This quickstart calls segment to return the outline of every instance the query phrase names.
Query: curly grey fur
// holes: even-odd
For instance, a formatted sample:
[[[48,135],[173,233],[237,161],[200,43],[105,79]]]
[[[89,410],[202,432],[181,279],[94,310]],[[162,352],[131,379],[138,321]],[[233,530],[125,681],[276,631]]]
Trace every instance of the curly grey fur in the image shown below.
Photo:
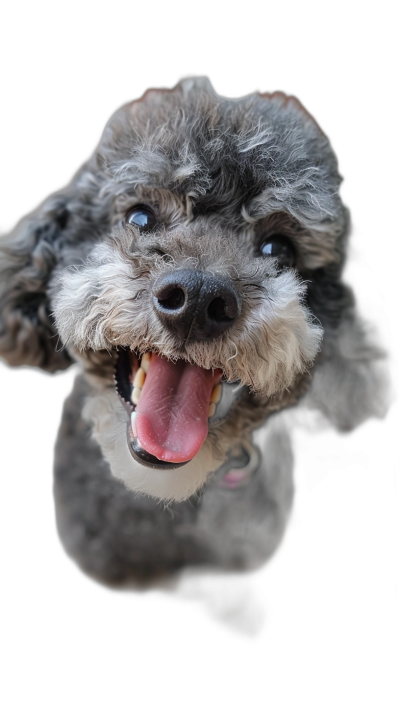
[[[58,443],[56,473],[59,528],[68,549],[100,578],[139,569],[155,570],[157,558],[167,567],[186,562],[254,563],[251,551],[269,553],[280,538],[291,500],[281,496],[279,527],[257,531],[264,544],[250,539],[245,556],[227,555],[230,535],[224,546],[201,545],[199,552],[180,544],[187,555],[164,555],[143,541],[140,554],[134,557],[94,534],[107,526],[113,534],[123,500],[133,522],[114,537],[124,543],[145,503],[147,530],[159,527],[166,550],[180,537],[160,505],[146,497],[134,498],[122,485],[114,481],[83,421],[66,433],[64,428],[83,407],[83,394],[90,398],[84,411],[115,477],[130,487],[161,499],[183,501],[197,492],[196,515],[215,534],[217,519],[207,520],[221,498],[233,504],[238,493],[217,491],[211,486],[233,449],[250,440],[253,430],[264,423],[271,413],[304,399],[310,407],[319,409],[339,429],[351,429],[367,417],[384,413],[384,403],[380,365],[382,354],[374,345],[356,314],[352,292],[341,280],[349,227],[348,213],[340,200],[337,161],[326,136],[298,101],[279,92],[233,100],[217,96],[207,79],[185,79],[172,90],[150,90],[139,100],[119,108],[107,125],[98,148],[65,189],[52,196],[0,241],[0,354],[12,365],[31,364],[53,372],[79,360],[86,379],[68,402]],[[212,428],[193,468],[167,472],[164,478],[139,471],[124,448],[115,448],[125,439],[126,419],[114,397],[113,386],[115,347],[157,351],[172,360],[182,358],[205,368],[222,368],[227,378],[246,386],[224,423]],[[240,296],[243,311],[230,330],[211,342],[181,342],[161,324],[151,307],[151,288],[158,278],[184,266],[229,278]],[[291,240],[296,258],[296,270],[278,272],[274,262],[259,256],[260,242],[279,232]],[[158,230],[144,236],[123,221],[128,208],[143,203],[153,206],[158,218]],[[82,478],[91,494],[96,493],[98,473],[104,473],[104,505],[82,509],[75,487]],[[239,490],[243,515],[231,508],[237,526],[262,517],[254,505],[251,485]],[[275,459],[259,467],[268,489],[279,470]],[[276,442],[283,464],[287,438],[276,436]],[[181,504],[179,514],[190,512]]]

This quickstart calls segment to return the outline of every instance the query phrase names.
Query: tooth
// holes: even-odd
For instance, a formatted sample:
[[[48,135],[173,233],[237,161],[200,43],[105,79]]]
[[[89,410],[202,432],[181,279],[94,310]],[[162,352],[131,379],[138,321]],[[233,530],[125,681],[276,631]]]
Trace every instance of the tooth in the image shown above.
[[[137,387],[141,389],[142,389],[143,386],[145,381],[146,375],[144,370],[141,366],[137,371],[135,375],[133,383],[133,387]]]
[[[210,402],[216,404],[220,401],[222,391],[222,387],[221,384],[217,384],[213,389],[211,395]]]
[[[141,397],[141,392],[142,390],[138,387],[134,387],[132,391],[131,399],[132,399],[133,404],[137,405],[139,403],[140,395]]]
[[[209,407],[208,418],[210,418],[213,416],[214,416],[216,409],[216,404],[214,403],[210,403]]]
[[[132,412],[131,417],[131,425],[132,433],[135,438],[137,437],[137,434],[135,425],[136,415],[137,417],[136,412]]]
[[[142,356],[141,363],[141,367],[143,370],[146,375],[147,373],[149,368],[151,357],[151,352],[147,352]]]

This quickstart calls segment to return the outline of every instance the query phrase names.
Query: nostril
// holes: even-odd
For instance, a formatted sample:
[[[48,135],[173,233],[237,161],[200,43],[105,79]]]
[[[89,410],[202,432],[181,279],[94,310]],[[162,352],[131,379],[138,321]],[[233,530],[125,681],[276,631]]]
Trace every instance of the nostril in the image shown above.
[[[219,295],[212,300],[208,305],[207,310],[207,317],[213,322],[225,323],[234,321],[239,314],[240,308],[235,294],[233,290],[225,290],[222,295]]]
[[[163,291],[158,297],[158,302],[161,307],[165,310],[176,311],[183,307],[185,303],[185,293],[181,288],[177,287],[170,287]]]
[[[221,322],[226,321],[232,319],[227,315],[226,308],[226,302],[220,297],[216,297],[209,305],[207,311],[208,316],[212,321],[217,322]]]

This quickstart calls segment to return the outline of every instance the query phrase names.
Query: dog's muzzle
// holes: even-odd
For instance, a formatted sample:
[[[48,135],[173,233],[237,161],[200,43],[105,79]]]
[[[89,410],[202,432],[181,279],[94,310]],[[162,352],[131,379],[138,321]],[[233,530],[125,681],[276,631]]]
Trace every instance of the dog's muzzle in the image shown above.
[[[195,341],[207,341],[215,339],[228,329],[239,315],[241,310],[241,303],[240,298],[232,282],[227,278],[215,277],[209,273],[198,270],[181,269],[162,276],[156,281],[153,287],[153,303],[156,313],[162,324],[184,342]]]
[[[121,348],[117,364],[116,379],[117,390],[131,417],[128,427],[128,442],[130,450],[135,459],[146,466],[163,469],[177,468],[195,457],[207,436],[209,425],[224,419],[241,391],[240,385],[225,383],[222,368],[207,369],[179,358],[171,360],[154,351],[142,355]],[[198,270],[180,269],[159,277],[154,284],[152,293],[154,309],[163,326],[183,343],[210,341],[219,337],[234,323],[241,311],[241,300],[231,280]]]

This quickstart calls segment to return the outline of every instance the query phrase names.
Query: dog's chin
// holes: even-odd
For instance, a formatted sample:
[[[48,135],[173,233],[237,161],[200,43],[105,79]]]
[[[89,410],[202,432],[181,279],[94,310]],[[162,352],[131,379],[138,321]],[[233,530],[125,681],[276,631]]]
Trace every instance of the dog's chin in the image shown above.
[[[120,346],[118,353],[115,376],[116,391],[129,417],[127,440],[129,451],[134,460],[142,466],[158,470],[173,470],[188,465],[201,449],[210,428],[223,423],[244,388],[239,383],[227,383],[221,370],[205,370],[181,360],[172,363],[159,355],[149,352],[143,355]]]

